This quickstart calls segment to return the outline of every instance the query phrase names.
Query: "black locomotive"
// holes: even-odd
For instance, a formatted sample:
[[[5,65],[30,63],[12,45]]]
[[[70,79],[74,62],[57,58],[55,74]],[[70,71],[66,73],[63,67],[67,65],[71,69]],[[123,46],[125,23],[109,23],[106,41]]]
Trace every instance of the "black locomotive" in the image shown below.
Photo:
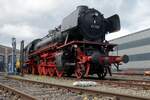
[[[111,76],[111,72],[110,67],[113,64],[118,65],[122,62],[127,63],[128,61],[128,56],[124,55],[125,56],[110,56],[108,52],[113,51],[113,50],[116,45],[117,44],[111,44],[107,41],[105,39],[105,35],[120,30],[120,22],[119,17],[118,15],[114,15],[108,18],[104,18],[103,14],[93,8],[89,8],[86,6],[78,6],[76,10],[71,13],[71,14],[64,18],[61,25],[53,30],[50,30],[48,35],[40,39],[36,39],[26,46],[24,50],[24,54],[26,58],[25,63],[26,68],[23,69],[28,73],[48,75],[52,76],[56,75],[60,77],[64,75],[71,76],[73,73],[77,78],[81,78],[85,76],[88,77],[88,75],[97,74],[99,78],[103,79],[106,75],[108,71]]]

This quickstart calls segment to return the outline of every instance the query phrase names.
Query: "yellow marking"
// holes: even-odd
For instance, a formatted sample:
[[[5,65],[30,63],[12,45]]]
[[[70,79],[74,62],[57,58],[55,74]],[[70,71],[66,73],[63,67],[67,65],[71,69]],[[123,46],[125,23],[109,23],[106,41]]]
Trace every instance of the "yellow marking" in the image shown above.
[[[17,59],[16,64],[16,68],[20,68],[20,63],[19,59]]]
[[[93,100],[98,100],[97,96],[96,98],[95,96]]]
[[[84,100],[88,100],[88,97],[86,96],[82,99]]]

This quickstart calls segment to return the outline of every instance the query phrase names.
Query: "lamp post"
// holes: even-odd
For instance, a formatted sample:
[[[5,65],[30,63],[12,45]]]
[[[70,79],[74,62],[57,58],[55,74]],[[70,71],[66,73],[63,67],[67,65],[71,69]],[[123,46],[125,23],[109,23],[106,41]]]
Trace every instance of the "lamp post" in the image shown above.
[[[14,73],[15,72],[15,68],[16,58],[16,38],[13,37],[12,40],[12,60],[11,73]]]
[[[20,50],[20,67],[21,73],[20,73],[22,77],[23,75],[23,69],[24,57],[24,40],[21,41]]]

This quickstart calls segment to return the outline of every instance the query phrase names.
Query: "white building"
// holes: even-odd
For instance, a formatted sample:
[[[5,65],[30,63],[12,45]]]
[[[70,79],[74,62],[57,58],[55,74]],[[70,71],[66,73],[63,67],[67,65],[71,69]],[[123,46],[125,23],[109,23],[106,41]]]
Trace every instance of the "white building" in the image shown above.
[[[8,64],[10,64],[12,59],[12,55],[11,57],[12,53],[12,48],[7,46],[1,45],[0,46],[0,73],[2,70],[3,72],[5,68],[3,67],[8,67]],[[19,58],[20,54],[19,56],[19,50],[16,50],[16,56],[18,60]]]
[[[121,65],[120,68],[121,69],[137,69],[141,70],[142,69],[147,70],[149,69],[150,71],[150,28],[145,30],[144,30],[131,34],[118,38],[111,40],[110,43],[113,43],[118,44],[118,55],[119,55],[127,54],[129,57],[129,61],[130,59],[129,63]],[[116,51],[114,51],[113,54],[116,54]]]

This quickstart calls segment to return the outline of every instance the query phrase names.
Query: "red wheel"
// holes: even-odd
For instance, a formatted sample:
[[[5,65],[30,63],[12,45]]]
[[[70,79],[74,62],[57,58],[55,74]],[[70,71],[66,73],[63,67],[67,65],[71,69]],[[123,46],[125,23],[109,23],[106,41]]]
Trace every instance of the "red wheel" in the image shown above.
[[[35,74],[35,68],[36,67],[32,66],[32,74]]]
[[[76,69],[75,70],[75,74],[78,79],[82,78],[83,76],[84,78],[85,73],[85,69],[84,65],[77,63]]]
[[[42,68],[40,64],[38,67],[38,71],[39,75],[42,75]]]
[[[54,76],[55,72],[55,69],[53,68],[48,68],[48,73],[51,77]]]
[[[89,72],[90,68],[90,64],[87,64],[86,67],[86,71],[85,76],[88,77]]]
[[[30,72],[30,68],[28,66],[26,69],[26,73],[29,74]]]
[[[32,67],[30,65],[27,69],[27,73],[30,74],[32,74]]]
[[[43,75],[47,75],[47,71],[48,72],[46,68],[47,67],[42,66],[44,67],[41,68]]]
[[[60,77],[58,78],[62,77],[62,76],[64,72],[64,70],[60,71],[56,70],[57,77]]]
[[[35,74],[35,69],[36,68],[32,67],[32,74]]]
[[[27,68],[23,68],[23,74],[27,74]]]

